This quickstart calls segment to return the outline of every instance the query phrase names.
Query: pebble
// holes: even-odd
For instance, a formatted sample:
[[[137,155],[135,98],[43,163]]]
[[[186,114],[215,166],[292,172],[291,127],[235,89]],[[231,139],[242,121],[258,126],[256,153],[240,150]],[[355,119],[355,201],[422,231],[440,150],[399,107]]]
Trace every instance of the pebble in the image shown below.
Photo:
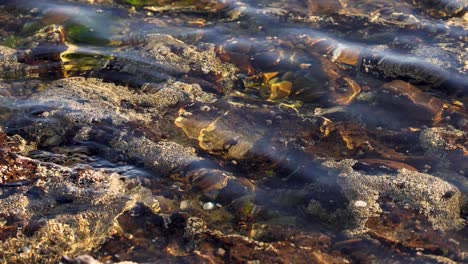
[[[360,200],[359,200],[355,202],[354,205],[356,207],[360,207],[362,208],[367,206],[367,202]]]
[[[180,208],[181,210],[185,210],[189,208],[190,206],[190,202],[189,200],[185,200],[180,203]]]
[[[448,241],[456,245],[457,246],[461,245],[460,244],[460,242],[452,238],[449,238]]]
[[[224,256],[226,252],[226,250],[222,248],[218,248],[215,253],[216,255],[220,256]]]
[[[26,254],[28,254],[30,252],[30,248],[25,246],[25,247],[22,248],[22,252]]]
[[[208,202],[204,204],[203,207],[204,210],[210,210],[214,209],[215,206],[214,203],[210,202]]]
[[[424,168],[423,172],[427,172],[431,169],[433,168],[429,165],[427,164],[425,164],[423,168]]]
[[[203,105],[205,106],[201,106],[200,109],[201,111],[205,111],[206,112],[210,111],[211,108],[209,106]]]

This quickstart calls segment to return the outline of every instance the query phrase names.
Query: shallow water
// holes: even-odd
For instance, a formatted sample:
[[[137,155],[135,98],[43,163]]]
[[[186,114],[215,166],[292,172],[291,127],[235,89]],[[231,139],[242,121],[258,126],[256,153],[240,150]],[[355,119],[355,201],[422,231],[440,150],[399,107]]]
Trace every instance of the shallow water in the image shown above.
[[[178,1],[152,0],[39,1],[0,1],[0,209],[0,259],[6,263],[91,263],[91,258],[112,264],[120,261],[186,263],[420,263],[468,262],[467,195],[468,191],[467,96],[467,2],[462,0],[390,1],[375,0],[315,1],[252,1],[214,0]]]

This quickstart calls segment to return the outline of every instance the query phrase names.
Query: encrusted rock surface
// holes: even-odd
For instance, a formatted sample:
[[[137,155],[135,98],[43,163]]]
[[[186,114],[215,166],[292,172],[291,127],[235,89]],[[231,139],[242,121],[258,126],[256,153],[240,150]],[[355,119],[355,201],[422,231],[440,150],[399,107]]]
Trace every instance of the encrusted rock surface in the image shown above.
[[[383,212],[377,201],[385,197],[391,197],[392,201],[401,207],[415,210],[427,217],[432,224],[434,229],[445,231],[446,230],[463,227],[464,221],[460,217],[460,211],[466,202],[462,196],[458,188],[439,178],[431,175],[402,169],[398,171],[395,175],[384,175],[386,174],[370,175],[354,170],[353,165],[357,162],[352,160],[345,160],[338,163],[330,161],[325,162],[324,166],[333,170],[339,170],[337,178],[337,182],[344,194],[350,201],[351,210],[355,212],[358,224],[362,226],[367,221],[370,216],[374,216]],[[365,201],[368,205],[361,207],[355,206],[354,201]]]
[[[2,241],[0,258],[9,263],[30,263],[44,260],[57,261],[65,254],[74,255],[87,252],[102,243],[114,230],[115,219],[128,208],[138,202],[147,203],[149,207],[158,208],[154,204],[159,202],[155,199],[151,198],[137,182],[120,175],[102,170],[64,167],[49,163],[31,159],[17,154],[19,146],[9,145],[8,140],[14,142],[11,138],[2,133],[1,137],[5,139],[0,144],[1,155],[6,155],[15,159],[2,159],[2,167],[8,168],[0,170],[0,178],[2,199],[0,201],[0,237]],[[15,178],[10,175],[17,174]]]

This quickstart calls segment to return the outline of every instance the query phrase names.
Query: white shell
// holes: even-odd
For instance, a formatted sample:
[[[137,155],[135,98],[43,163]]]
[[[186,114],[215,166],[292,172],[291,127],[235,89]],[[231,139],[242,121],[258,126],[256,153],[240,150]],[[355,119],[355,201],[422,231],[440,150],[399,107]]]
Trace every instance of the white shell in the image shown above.
[[[210,210],[214,209],[215,206],[214,203],[210,202],[208,202],[204,204],[203,207],[204,210]]]
[[[355,202],[354,205],[356,207],[365,207],[367,206],[367,202],[360,200],[359,200]]]

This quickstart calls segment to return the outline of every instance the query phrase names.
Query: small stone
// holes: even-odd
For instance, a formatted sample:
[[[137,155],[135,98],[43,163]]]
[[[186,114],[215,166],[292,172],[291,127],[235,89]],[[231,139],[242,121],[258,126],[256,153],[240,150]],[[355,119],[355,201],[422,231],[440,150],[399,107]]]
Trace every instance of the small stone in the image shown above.
[[[180,203],[180,208],[181,210],[185,210],[189,208],[190,206],[190,202],[189,200],[185,200]]]
[[[22,248],[22,253],[28,254],[30,252],[30,248],[25,246],[25,247]]]
[[[452,238],[449,238],[448,241],[451,242],[451,243],[456,245],[457,246],[461,245],[460,244],[460,242]]]
[[[214,209],[215,206],[214,203],[210,202],[208,202],[204,204],[203,207],[204,210],[210,210]]]
[[[216,255],[220,256],[224,256],[226,252],[226,250],[222,248],[218,248],[215,253]]]
[[[362,208],[367,206],[367,202],[360,200],[359,200],[355,202],[354,205],[355,207],[359,207]]]
[[[349,90],[345,87],[341,87],[337,89],[339,93],[345,93]]]
[[[424,171],[429,171],[432,167],[430,165],[426,164],[424,166]]]
[[[211,108],[209,107],[210,106],[204,105],[200,107],[200,110],[203,111],[207,112],[210,111]]]

